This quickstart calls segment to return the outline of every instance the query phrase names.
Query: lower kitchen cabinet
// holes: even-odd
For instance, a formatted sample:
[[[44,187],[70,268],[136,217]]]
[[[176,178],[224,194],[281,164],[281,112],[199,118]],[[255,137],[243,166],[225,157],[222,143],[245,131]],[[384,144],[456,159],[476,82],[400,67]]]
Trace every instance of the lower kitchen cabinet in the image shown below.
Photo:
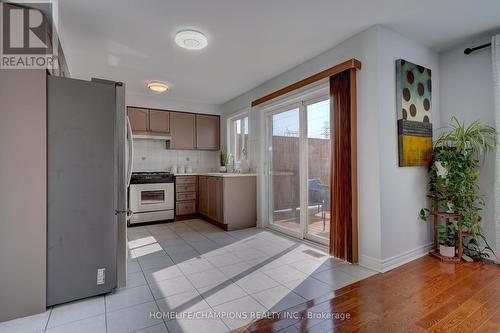
[[[199,176],[198,178],[199,200],[198,202],[199,206],[199,213],[204,216],[208,216],[208,177],[206,176]]]
[[[198,176],[199,190],[199,213],[204,216],[214,221],[214,222],[223,223],[223,208],[222,210],[223,197],[222,188],[223,182],[221,177],[209,176]]]
[[[176,216],[179,216],[195,214],[197,213],[197,176],[176,176]]]
[[[176,213],[177,216],[179,216],[191,214],[195,214],[196,212],[196,202],[194,201],[185,201],[181,202],[177,202]]]
[[[226,177],[218,176],[198,176],[198,184],[199,194],[198,198],[199,214],[203,216],[209,221],[221,227],[226,230],[236,230],[256,226],[256,176],[250,176]]]
[[[205,217],[209,218],[212,222],[223,223],[223,209],[222,205],[223,201],[223,197],[222,188],[223,182],[221,177],[209,176],[199,176],[199,213]]]
[[[256,175],[242,176],[207,176],[185,175],[187,176],[176,176],[176,215],[180,220],[200,216],[209,222],[225,230],[235,230],[252,227],[256,227]]]
[[[219,223],[223,223],[223,178],[219,177],[208,177],[207,183],[207,187],[208,195],[207,193],[208,203],[208,217]]]

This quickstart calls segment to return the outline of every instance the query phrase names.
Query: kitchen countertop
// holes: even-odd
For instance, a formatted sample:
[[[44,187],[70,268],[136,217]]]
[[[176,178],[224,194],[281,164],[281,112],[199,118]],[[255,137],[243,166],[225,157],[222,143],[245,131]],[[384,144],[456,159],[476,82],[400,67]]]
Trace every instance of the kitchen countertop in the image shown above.
[[[230,173],[210,172],[197,172],[193,173],[174,173],[175,176],[206,176],[227,177],[247,177],[256,176],[256,173]]]

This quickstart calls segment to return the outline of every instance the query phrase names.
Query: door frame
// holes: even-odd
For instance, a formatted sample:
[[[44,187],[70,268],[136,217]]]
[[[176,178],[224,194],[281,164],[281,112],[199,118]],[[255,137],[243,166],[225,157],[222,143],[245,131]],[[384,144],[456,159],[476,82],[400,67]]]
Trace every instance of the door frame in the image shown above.
[[[308,197],[307,193],[308,189],[308,152],[307,145],[308,141],[307,132],[307,113],[306,106],[330,98],[329,89],[329,81],[322,82],[308,89],[299,91],[287,97],[274,102],[260,108],[261,124],[261,131],[266,134],[261,142],[261,169],[263,175],[261,185],[265,193],[262,197],[261,208],[262,206],[263,225],[266,227],[299,239],[312,241],[322,245],[329,246],[329,240],[313,235],[307,233],[308,218],[307,213]],[[295,231],[272,223],[272,212],[270,208],[272,200],[272,186],[270,170],[271,157],[271,153],[268,148],[268,142],[271,136],[271,130],[269,120],[273,115],[294,109],[299,107],[299,149],[300,211],[299,230]]]
[[[264,117],[265,137],[263,141],[265,148],[264,162],[265,166],[264,170],[265,180],[265,190],[267,199],[264,208],[266,214],[265,225],[269,228],[286,234],[301,239],[303,238],[303,233],[301,219],[302,221],[302,209],[300,210],[299,225],[299,230],[297,231],[293,230],[271,223],[272,219],[272,212],[269,208],[274,199],[272,194],[273,192],[270,169],[270,165],[272,158],[272,151],[268,149],[269,147],[267,143],[272,136],[269,119],[274,115],[295,109],[299,109],[299,120],[301,116],[301,103],[296,101],[278,107],[267,110]],[[300,139],[299,144],[299,173],[302,172],[301,162],[300,158],[301,156],[302,143]],[[302,206],[302,184],[300,184],[300,194],[299,205]],[[301,131],[301,124],[299,124],[299,136]],[[299,177],[302,177],[301,173]]]
[[[305,190],[304,193],[305,198],[304,199],[305,207],[307,208],[304,212],[305,218],[304,229],[304,239],[306,239],[328,246],[330,241],[330,237],[326,239],[307,232],[309,222],[308,219],[308,195],[309,191],[308,184],[309,157],[308,138],[308,130],[307,126],[304,126],[304,136],[301,141],[303,142],[304,148],[304,154],[301,156],[305,166],[304,169],[304,173],[301,178]],[[307,117],[308,115],[307,110],[307,106],[316,103],[326,100],[330,99],[329,93],[312,98],[303,101],[303,114],[304,120],[303,124],[308,125]],[[330,156],[330,171],[333,161],[333,156]],[[330,139],[331,145],[333,137],[331,137]],[[332,123],[332,119],[330,119],[330,124]],[[330,180],[333,175],[330,174]],[[329,222],[331,225],[331,216]]]

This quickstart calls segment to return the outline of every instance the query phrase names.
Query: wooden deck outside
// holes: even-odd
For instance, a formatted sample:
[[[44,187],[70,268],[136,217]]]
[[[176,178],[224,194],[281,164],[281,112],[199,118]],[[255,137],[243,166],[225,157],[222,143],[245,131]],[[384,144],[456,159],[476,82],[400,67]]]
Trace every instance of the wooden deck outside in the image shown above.
[[[323,220],[321,212],[313,214],[310,214],[310,221],[308,227],[308,233],[328,239],[329,239],[330,233],[330,213],[325,211],[325,222],[323,227]],[[273,222],[276,224],[289,229],[294,230],[299,230],[299,224],[295,220],[287,219],[284,219]]]
[[[442,262],[431,256],[427,256],[385,273],[376,275],[345,287],[317,299],[309,301],[280,313],[282,318],[263,319],[233,332],[374,332],[500,332],[500,266],[486,263],[463,263]],[[344,319],[337,318],[329,319],[311,319],[314,314],[318,316],[332,314],[344,315]],[[297,314],[298,318],[283,318],[283,314]]]

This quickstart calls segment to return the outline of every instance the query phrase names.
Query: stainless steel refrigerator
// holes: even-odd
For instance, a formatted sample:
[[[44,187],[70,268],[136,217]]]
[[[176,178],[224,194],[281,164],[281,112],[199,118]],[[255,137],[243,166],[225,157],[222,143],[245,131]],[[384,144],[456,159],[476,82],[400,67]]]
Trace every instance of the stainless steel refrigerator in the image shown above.
[[[126,146],[127,134],[124,87],[121,83],[102,80],[86,81],[59,77],[47,76],[47,161],[48,177],[47,192],[48,200],[47,233],[47,306],[106,293],[125,284],[126,268],[126,254],[127,182],[131,173],[131,167],[126,160]]]

